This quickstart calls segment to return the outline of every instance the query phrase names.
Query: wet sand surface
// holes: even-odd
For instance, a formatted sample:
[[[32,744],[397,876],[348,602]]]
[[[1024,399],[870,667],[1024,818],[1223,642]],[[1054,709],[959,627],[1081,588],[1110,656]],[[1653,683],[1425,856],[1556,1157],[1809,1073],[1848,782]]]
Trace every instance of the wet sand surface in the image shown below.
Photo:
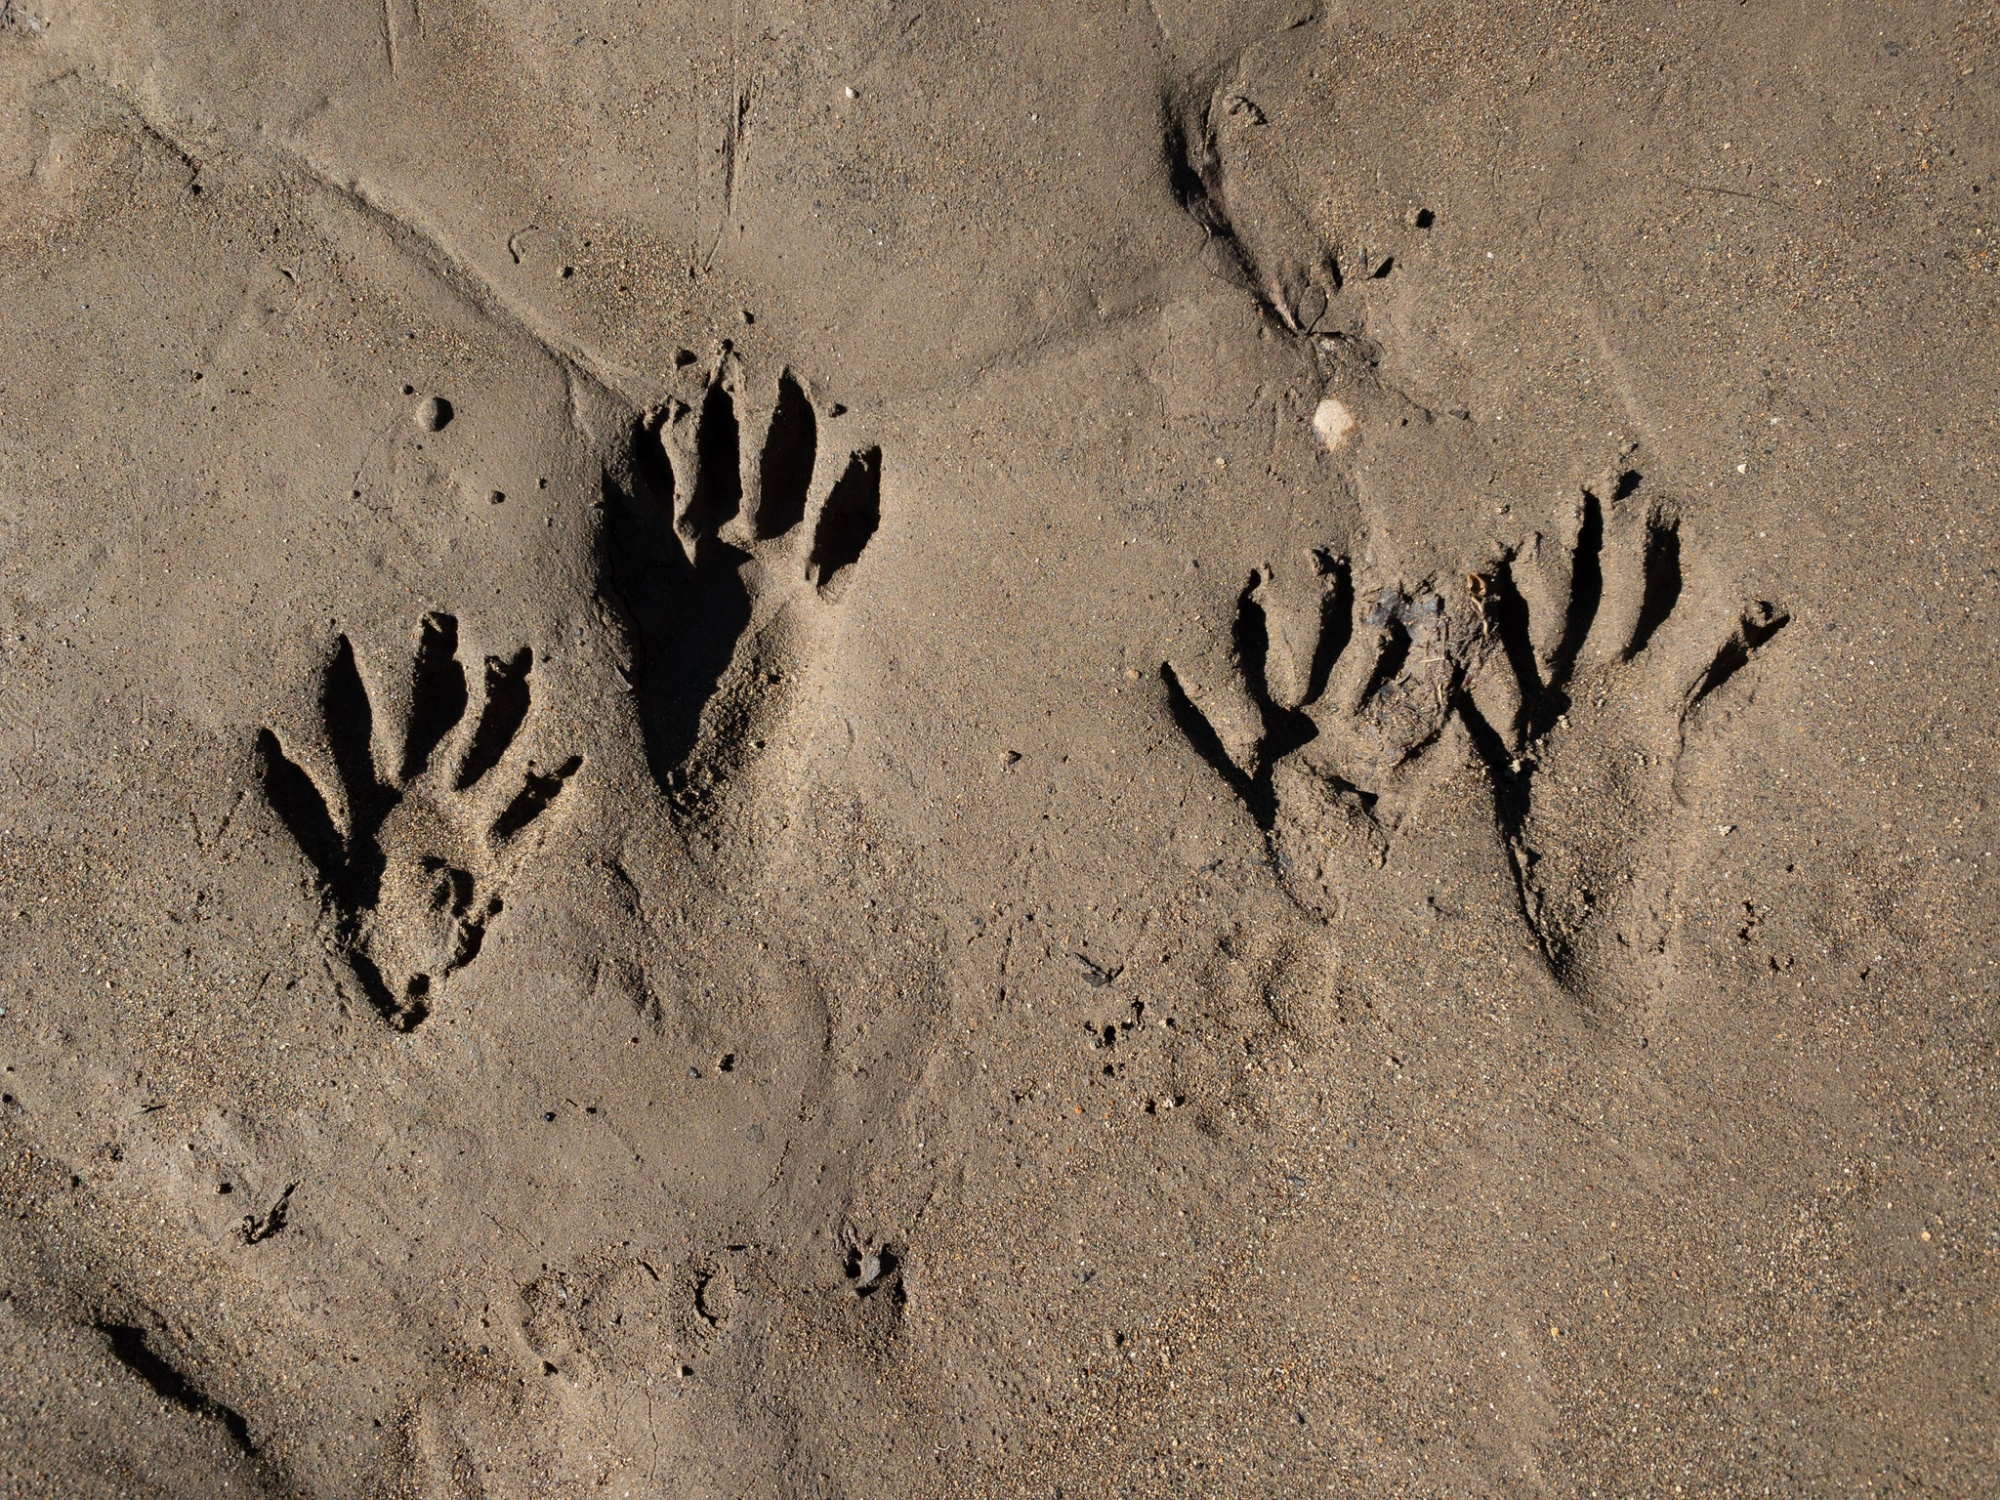
[[[1668,1496],[1989,1494],[2000,1469],[1995,1095],[2000,567],[2000,19],[1963,5],[945,3],[0,0],[0,1432],[6,1495],[84,1497]]]

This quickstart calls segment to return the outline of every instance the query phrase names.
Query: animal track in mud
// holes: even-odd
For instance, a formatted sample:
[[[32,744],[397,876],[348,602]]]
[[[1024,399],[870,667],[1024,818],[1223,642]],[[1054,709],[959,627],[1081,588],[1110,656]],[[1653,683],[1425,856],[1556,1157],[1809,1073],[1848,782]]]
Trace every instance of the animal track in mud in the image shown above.
[[[1313,553],[1310,568],[1258,568],[1242,592],[1231,640],[1162,667],[1168,709],[1189,740],[1240,795],[1262,831],[1288,892],[1311,911],[1330,916],[1360,865],[1384,866],[1415,797],[1451,765],[1478,765],[1518,906],[1552,972],[1568,987],[1587,989],[1608,928],[1619,944],[1663,953],[1672,912],[1673,860],[1637,859],[1637,848],[1683,805],[1683,755],[1693,731],[1729,716],[1723,693],[1787,619],[1772,603],[1720,606],[1707,580],[1684,578],[1680,518],[1672,503],[1640,495],[1641,476],[1630,468],[1579,496],[1551,530],[1449,568],[1435,550],[1420,564],[1381,564],[1363,578],[1330,549]],[[1205,75],[1163,98],[1163,154],[1174,195],[1205,234],[1204,258],[1257,302],[1268,333],[1309,340],[1327,388],[1312,425],[1329,454],[1347,449],[1373,410],[1404,408],[1394,431],[1423,423],[1399,442],[1376,446],[1361,498],[1375,558],[1435,545],[1439,517],[1409,509],[1468,456],[1445,436],[1419,457],[1436,415],[1390,381],[1369,289],[1396,271],[1396,257],[1342,246],[1309,201],[1265,106],[1284,83],[1239,62],[1231,76]],[[1427,230],[1436,217],[1426,209],[1407,222]],[[1617,922],[1594,920],[1617,905]]]
[[[836,468],[826,462],[822,429],[842,408],[821,409],[791,370],[779,373],[767,404],[753,402],[741,361],[725,343],[697,401],[671,402],[640,420],[629,470],[608,476],[603,586],[629,623],[635,651],[631,671],[652,770],[681,816],[700,817],[721,782],[754,755],[789,695],[811,613],[837,601],[881,520],[881,453],[875,446],[854,448]]]
[[[878,1243],[871,1237],[860,1238],[849,1235],[843,1237],[841,1268],[848,1288],[858,1298],[865,1299],[886,1288],[891,1302],[900,1308],[906,1300],[901,1281],[901,1258],[895,1246]]]
[[[396,1030],[411,1030],[429,1015],[446,980],[478,958],[489,923],[502,911],[504,889],[526,851],[525,838],[579,769],[582,757],[571,756],[547,772],[527,763],[511,796],[497,790],[514,779],[495,775],[512,750],[531,709],[532,651],[485,659],[482,710],[469,727],[467,676],[458,659],[458,622],[445,613],[425,617],[416,643],[410,714],[388,778],[382,775],[371,700],[348,638],[340,636],[321,682],[324,741],[339,782],[331,793],[287,753],[276,732],[266,727],[258,734],[258,756],[267,797],[312,864],[333,920],[332,945],[373,1009]]]
[[[288,1224],[291,1200],[301,1183],[295,1181],[286,1185],[264,1214],[251,1213],[245,1216],[238,1228],[246,1244],[257,1245],[281,1233]]]
[[[1263,109],[1239,82],[1226,82],[1205,93],[1194,84],[1185,96],[1170,92],[1162,101],[1162,148],[1169,181],[1179,206],[1205,231],[1204,259],[1211,270],[1247,289],[1267,315],[1293,334],[1316,332],[1346,282],[1339,249],[1314,230],[1311,215],[1270,173],[1258,170],[1258,155],[1268,148],[1269,122]],[[1360,272],[1368,279],[1385,279],[1393,269],[1394,256],[1372,256],[1360,254]]]
[[[1322,550],[1292,579],[1267,566],[1254,572],[1241,595],[1226,682],[1186,682],[1170,662],[1161,666],[1170,711],[1196,750],[1235,788],[1264,833],[1288,891],[1323,918],[1338,908],[1339,862],[1358,855],[1379,868],[1406,809],[1458,748],[1481,767],[1522,915],[1556,976],[1578,979],[1579,939],[1603,890],[1628,879],[1633,848],[1672,796],[1681,754],[1714,698],[1788,621],[1782,609],[1756,600],[1720,627],[1685,618],[1679,517],[1672,503],[1640,497],[1641,476],[1627,469],[1601,496],[1584,490],[1555,538],[1538,534],[1461,577],[1408,584],[1383,578],[1356,591],[1348,561]],[[1561,763],[1565,796],[1544,795],[1544,767]]]

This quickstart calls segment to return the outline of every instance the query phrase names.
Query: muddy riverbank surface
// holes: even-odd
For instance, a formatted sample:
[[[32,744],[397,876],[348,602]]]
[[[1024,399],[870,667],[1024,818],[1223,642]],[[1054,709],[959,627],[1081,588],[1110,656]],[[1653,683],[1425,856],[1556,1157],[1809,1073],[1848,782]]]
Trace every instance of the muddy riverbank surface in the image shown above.
[[[517,1497],[1982,1495],[1997,1470],[2000,609],[2000,20],[1982,5],[967,3],[0,0],[0,1476],[19,1497]]]

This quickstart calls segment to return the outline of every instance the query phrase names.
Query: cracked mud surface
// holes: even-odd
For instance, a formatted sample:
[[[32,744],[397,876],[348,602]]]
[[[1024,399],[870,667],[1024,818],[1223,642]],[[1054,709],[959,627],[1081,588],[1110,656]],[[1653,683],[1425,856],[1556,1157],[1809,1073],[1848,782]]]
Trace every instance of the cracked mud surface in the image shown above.
[[[0,1491],[20,1496],[631,1497],[1986,1494],[1997,1466],[1995,722],[2000,29],[1967,8],[1180,5],[1036,7],[241,5],[0,4]]]

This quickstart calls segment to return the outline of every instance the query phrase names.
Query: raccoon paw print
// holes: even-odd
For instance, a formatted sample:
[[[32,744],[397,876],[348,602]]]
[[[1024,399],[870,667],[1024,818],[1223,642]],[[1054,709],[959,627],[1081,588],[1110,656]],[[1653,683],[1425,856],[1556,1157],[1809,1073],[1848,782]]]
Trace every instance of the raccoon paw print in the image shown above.
[[[706,816],[722,783],[762,750],[800,670],[816,624],[829,616],[881,521],[881,453],[868,445],[829,460],[822,429],[842,408],[823,411],[788,369],[763,393],[754,392],[738,357],[725,344],[696,400],[671,402],[644,419],[636,436],[631,472],[614,480],[604,582],[633,633],[632,679],[654,773],[680,817]]]
[[[1553,538],[1540,535],[1453,578],[1381,583],[1356,591],[1348,562],[1325,551],[1290,576],[1260,567],[1241,594],[1227,671],[1199,683],[1162,664],[1169,709],[1195,749],[1233,786],[1265,834],[1289,890],[1323,917],[1337,909],[1338,866],[1355,855],[1381,866],[1405,812],[1457,747],[1483,774],[1523,915],[1558,978],[1578,977],[1586,924],[1630,878],[1634,851],[1677,802],[1680,758],[1720,694],[1788,621],[1781,608],[1754,600],[1725,623],[1686,607],[1679,518],[1671,502],[1637,499],[1638,474],[1619,476],[1608,502],[1585,490]]]
[[[289,754],[275,731],[258,732],[258,760],[267,797],[308,858],[331,916],[333,948],[372,1007],[393,1028],[408,1032],[428,1017],[446,980],[478,958],[489,923],[502,911],[504,889],[526,851],[525,838],[583,763],[576,755],[543,772],[531,764],[501,775],[530,710],[531,650],[485,660],[482,709],[468,726],[469,696],[454,617],[434,612],[420,624],[408,721],[392,757],[379,756],[372,704],[349,639],[339,637],[321,683],[324,752],[335,774],[331,791]]]

